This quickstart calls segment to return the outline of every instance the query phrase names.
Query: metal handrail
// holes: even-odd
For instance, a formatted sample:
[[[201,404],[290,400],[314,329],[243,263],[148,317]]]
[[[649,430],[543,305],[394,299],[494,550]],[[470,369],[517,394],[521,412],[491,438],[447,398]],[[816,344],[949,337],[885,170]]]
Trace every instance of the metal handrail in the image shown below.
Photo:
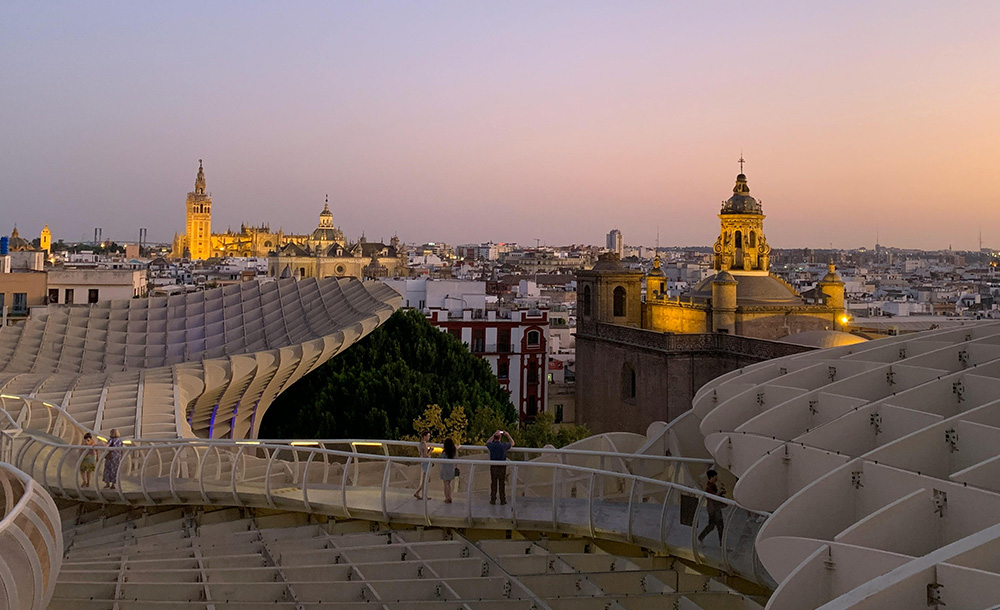
[[[374,518],[418,521],[426,523],[455,523],[454,515],[433,515],[425,498],[419,511],[399,512],[394,508],[401,485],[393,481],[393,473],[410,466],[425,477],[421,464],[442,462],[442,458],[407,457],[281,444],[231,444],[226,452],[215,442],[199,444],[195,441],[114,447],[58,444],[27,432],[16,441],[26,444],[18,454],[24,458],[27,445],[37,445],[40,451],[47,451],[39,478],[58,496],[126,504],[149,504],[157,493],[166,493],[173,504],[219,502],[217,492],[210,489],[212,484],[230,486],[232,503],[238,506],[288,507],[290,502],[304,510],[325,510],[348,516],[360,509],[349,497],[351,490],[376,489],[378,505]],[[705,556],[692,530],[690,545],[668,544],[665,515],[669,499],[686,495],[696,497],[701,511],[709,499],[726,507],[726,522],[732,522],[734,513],[745,514],[761,521],[768,513],[744,510],[731,500],[673,482],[627,473],[554,462],[512,462],[507,463],[511,468],[509,520],[514,529],[525,521],[540,521],[521,505],[549,496],[552,506],[550,516],[542,520],[557,530],[582,526],[593,537],[600,535],[630,542],[654,543],[682,551],[688,547],[694,558],[702,556],[704,562],[754,580],[767,581],[756,573],[755,561],[744,567],[732,565],[725,544],[720,545],[721,556]],[[120,483],[115,490],[97,490],[95,481],[87,490],[80,489],[75,473],[81,460],[71,460],[74,483],[68,486],[62,479],[69,455],[97,449],[99,466],[113,450],[123,452],[117,479]],[[559,493],[559,482],[586,481],[587,522],[560,520],[560,503],[575,497],[565,492]],[[317,458],[321,458],[328,478],[330,466],[343,466],[338,504],[317,502],[317,485],[333,490],[325,484],[314,483],[306,472],[317,467]],[[472,512],[476,492],[484,492],[475,479],[477,468],[483,466],[483,460],[456,458],[453,463],[468,468],[465,497],[468,503],[460,522],[469,527],[482,521]],[[641,535],[636,530],[638,507],[662,493],[664,506],[658,524]],[[169,454],[168,489],[150,489],[150,468],[151,454],[165,452]],[[598,524],[597,504],[618,503],[623,522]],[[221,463],[213,476],[205,466],[209,455],[235,454],[229,475],[223,474]],[[382,481],[364,486],[360,478],[363,462],[378,464]],[[292,484],[292,493],[279,493],[272,487],[279,468]],[[58,481],[48,481],[48,465],[58,453]],[[610,479],[620,489],[609,493],[601,485]],[[250,468],[264,469],[263,481],[249,473]],[[305,460],[309,467],[304,472],[295,465]],[[403,485],[408,495],[414,482],[407,480]],[[157,467],[157,477],[163,477],[162,466]],[[542,474],[545,469],[553,469],[552,475]],[[137,474],[132,467],[142,462]],[[349,484],[348,477],[352,471],[356,474]],[[292,459],[279,456],[291,452]],[[29,462],[37,468],[37,458]]]
[[[430,526],[441,516],[432,514],[425,493],[419,513],[393,513],[389,498],[400,486],[391,479],[405,467],[417,467],[421,477],[430,477],[420,466],[438,462],[442,459],[390,455],[390,448],[417,449],[419,442],[352,439],[292,441],[205,439],[135,439],[118,448],[60,443],[36,435],[29,429],[4,437],[5,451],[13,456],[13,445],[20,444],[16,462],[24,462],[30,445],[39,445],[31,466],[41,465],[40,482],[53,492],[73,499],[126,504],[157,504],[157,494],[167,492],[171,503],[218,503],[218,492],[209,485],[223,483],[230,489],[224,502],[239,506],[260,505],[279,509],[276,499],[300,504],[303,511],[331,510],[350,518],[357,510],[367,510],[349,502],[348,489],[379,487],[377,518],[418,519]],[[511,461],[510,523],[515,529],[527,514],[519,506],[544,486],[551,498],[551,516],[545,520],[555,530],[573,528],[574,522],[560,522],[560,501],[574,499],[577,486],[586,486],[587,515],[584,527],[593,538],[599,533],[595,515],[596,502],[620,502],[624,507],[624,523],[613,525],[606,535],[632,542],[645,538],[667,548],[667,508],[678,504],[681,494],[698,498],[698,511],[703,511],[709,498],[725,506],[725,528],[729,527],[736,514],[752,515],[757,526],[768,514],[739,508],[734,502],[676,482],[631,473],[625,463],[639,461],[677,465],[712,464],[713,460],[591,450],[514,447],[512,451],[541,458],[554,457],[558,461]],[[127,493],[123,482],[114,491],[98,489],[96,474],[89,488],[82,489],[76,474],[87,450],[98,452],[98,469],[113,450],[123,452],[115,479],[120,482],[138,467],[138,485],[133,480]],[[78,440],[83,427],[59,407],[33,398],[4,395],[4,399],[18,398],[28,407],[21,410],[30,425],[40,404],[45,409],[44,433],[60,432]],[[760,574],[755,555],[749,566],[733,568],[727,544],[721,545],[721,557],[707,557],[699,549],[694,518],[689,545],[691,557],[766,584],[773,583],[766,574]],[[475,476],[487,448],[481,446],[464,446],[463,451],[476,453],[473,457],[457,458],[454,463],[467,466],[465,524],[470,526],[481,520],[473,511],[475,493],[485,491],[477,487]],[[636,534],[637,505],[663,493],[657,536]],[[313,470],[323,468],[322,487],[329,489],[330,470],[341,465],[340,505],[316,503],[318,490],[308,474]],[[362,463],[381,461],[381,485],[361,485]],[[156,453],[156,478],[163,479],[164,451],[168,456],[167,489],[151,490],[149,479],[152,455]],[[294,498],[271,489],[276,468],[290,479],[295,489]],[[564,463],[570,456],[599,458],[599,468]],[[250,469],[264,467],[262,489],[249,478]],[[618,478],[620,493],[605,494],[605,481]],[[58,481],[49,483],[50,462],[56,456]],[[623,472],[606,468],[608,458],[622,464]],[[73,483],[66,485],[62,475],[71,467]],[[535,476],[545,468],[552,468],[552,475]],[[209,473],[209,459],[215,459],[214,476]],[[377,452],[367,453],[358,448],[377,447]],[[279,459],[279,453],[291,454],[291,459]],[[227,460],[230,468],[228,475],[223,470]],[[197,489],[187,489],[188,481]]]

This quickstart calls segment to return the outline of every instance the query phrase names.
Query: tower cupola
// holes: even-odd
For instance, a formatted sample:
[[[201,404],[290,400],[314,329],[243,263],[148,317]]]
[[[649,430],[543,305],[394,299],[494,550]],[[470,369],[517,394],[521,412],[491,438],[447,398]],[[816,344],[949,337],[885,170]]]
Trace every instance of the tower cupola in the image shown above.
[[[196,195],[205,195],[206,187],[206,182],[203,167],[203,161],[199,158],[199,167],[195,183],[195,191],[194,191]]]
[[[737,177],[732,196],[723,203],[719,214],[720,224],[720,234],[714,246],[714,267],[717,271],[730,270],[768,272],[770,248],[765,238],[763,230],[764,216],[760,202],[751,196],[746,176],[742,171],[743,160],[742,155],[740,159],[741,171]]]

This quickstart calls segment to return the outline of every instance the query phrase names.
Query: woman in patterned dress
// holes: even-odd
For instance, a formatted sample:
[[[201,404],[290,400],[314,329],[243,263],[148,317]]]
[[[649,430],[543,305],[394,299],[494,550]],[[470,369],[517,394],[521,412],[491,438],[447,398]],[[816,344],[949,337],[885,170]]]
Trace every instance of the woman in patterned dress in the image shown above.
[[[123,445],[118,429],[112,429],[110,432],[110,438],[107,445],[109,449],[106,454],[105,458],[103,479],[105,488],[115,489],[116,487],[118,472],[122,456],[120,449]]]

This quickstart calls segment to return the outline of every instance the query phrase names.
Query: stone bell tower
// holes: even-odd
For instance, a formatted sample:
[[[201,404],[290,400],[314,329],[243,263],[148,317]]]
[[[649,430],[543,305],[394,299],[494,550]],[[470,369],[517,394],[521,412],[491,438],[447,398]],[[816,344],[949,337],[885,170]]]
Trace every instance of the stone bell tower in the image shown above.
[[[188,193],[186,203],[186,240],[191,259],[206,259],[211,257],[212,253],[211,222],[211,209],[212,201],[211,196],[206,194],[206,182],[201,158],[199,160],[199,168],[196,178],[194,191]]]
[[[741,173],[737,176],[732,197],[724,202],[719,215],[721,230],[713,249],[714,255],[714,268],[718,271],[730,270],[767,272],[769,268],[769,257],[771,249],[764,236],[763,227],[764,216],[760,203],[750,196],[746,176],[742,172],[744,160],[740,157]]]

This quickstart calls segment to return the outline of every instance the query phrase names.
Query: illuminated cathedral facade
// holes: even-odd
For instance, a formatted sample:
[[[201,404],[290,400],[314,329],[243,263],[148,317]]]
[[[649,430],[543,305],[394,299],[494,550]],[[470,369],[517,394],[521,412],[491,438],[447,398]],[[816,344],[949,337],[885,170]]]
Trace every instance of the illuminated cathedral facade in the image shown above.
[[[809,304],[785,281],[769,272],[771,250],[764,233],[762,206],[750,193],[746,175],[741,172],[737,177],[732,196],[723,203],[719,214],[720,232],[713,249],[715,274],[703,280],[678,298],[667,298],[665,275],[657,259],[648,275],[624,268],[615,254],[603,255],[594,268],[578,274],[578,303],[579,319],[582,323],[595,322],[616,324],[669,333],[723,333],[766,339],[776,339],[808,331],[842,331],[848,322],[845,309],[844,284],[832,265],[818,286],[823,295],[820,304]],[[645,297],[641,288],[645,282]]]
[[[335,226],[327,196],[316,230],[306,234],[287,234],[282,230],[272,231],[268,224],[254,225],[242,224],[238,232],[230,229],[222,233],[211,233],[211,195],[207,193],[203,164],[199,159],[199,167],[195,182],[195,190],[187,194],[185,235],[174,235],[172,257],[205,260],[210,258],[239,257],[268,258],[269,276],[285,278],[326,277],[334,276],[368,278],[405,276],[407,272],[406,249],[395,235],[389,243],[368,242],[363,235],[356,243],[346,240],[341,229]]]

